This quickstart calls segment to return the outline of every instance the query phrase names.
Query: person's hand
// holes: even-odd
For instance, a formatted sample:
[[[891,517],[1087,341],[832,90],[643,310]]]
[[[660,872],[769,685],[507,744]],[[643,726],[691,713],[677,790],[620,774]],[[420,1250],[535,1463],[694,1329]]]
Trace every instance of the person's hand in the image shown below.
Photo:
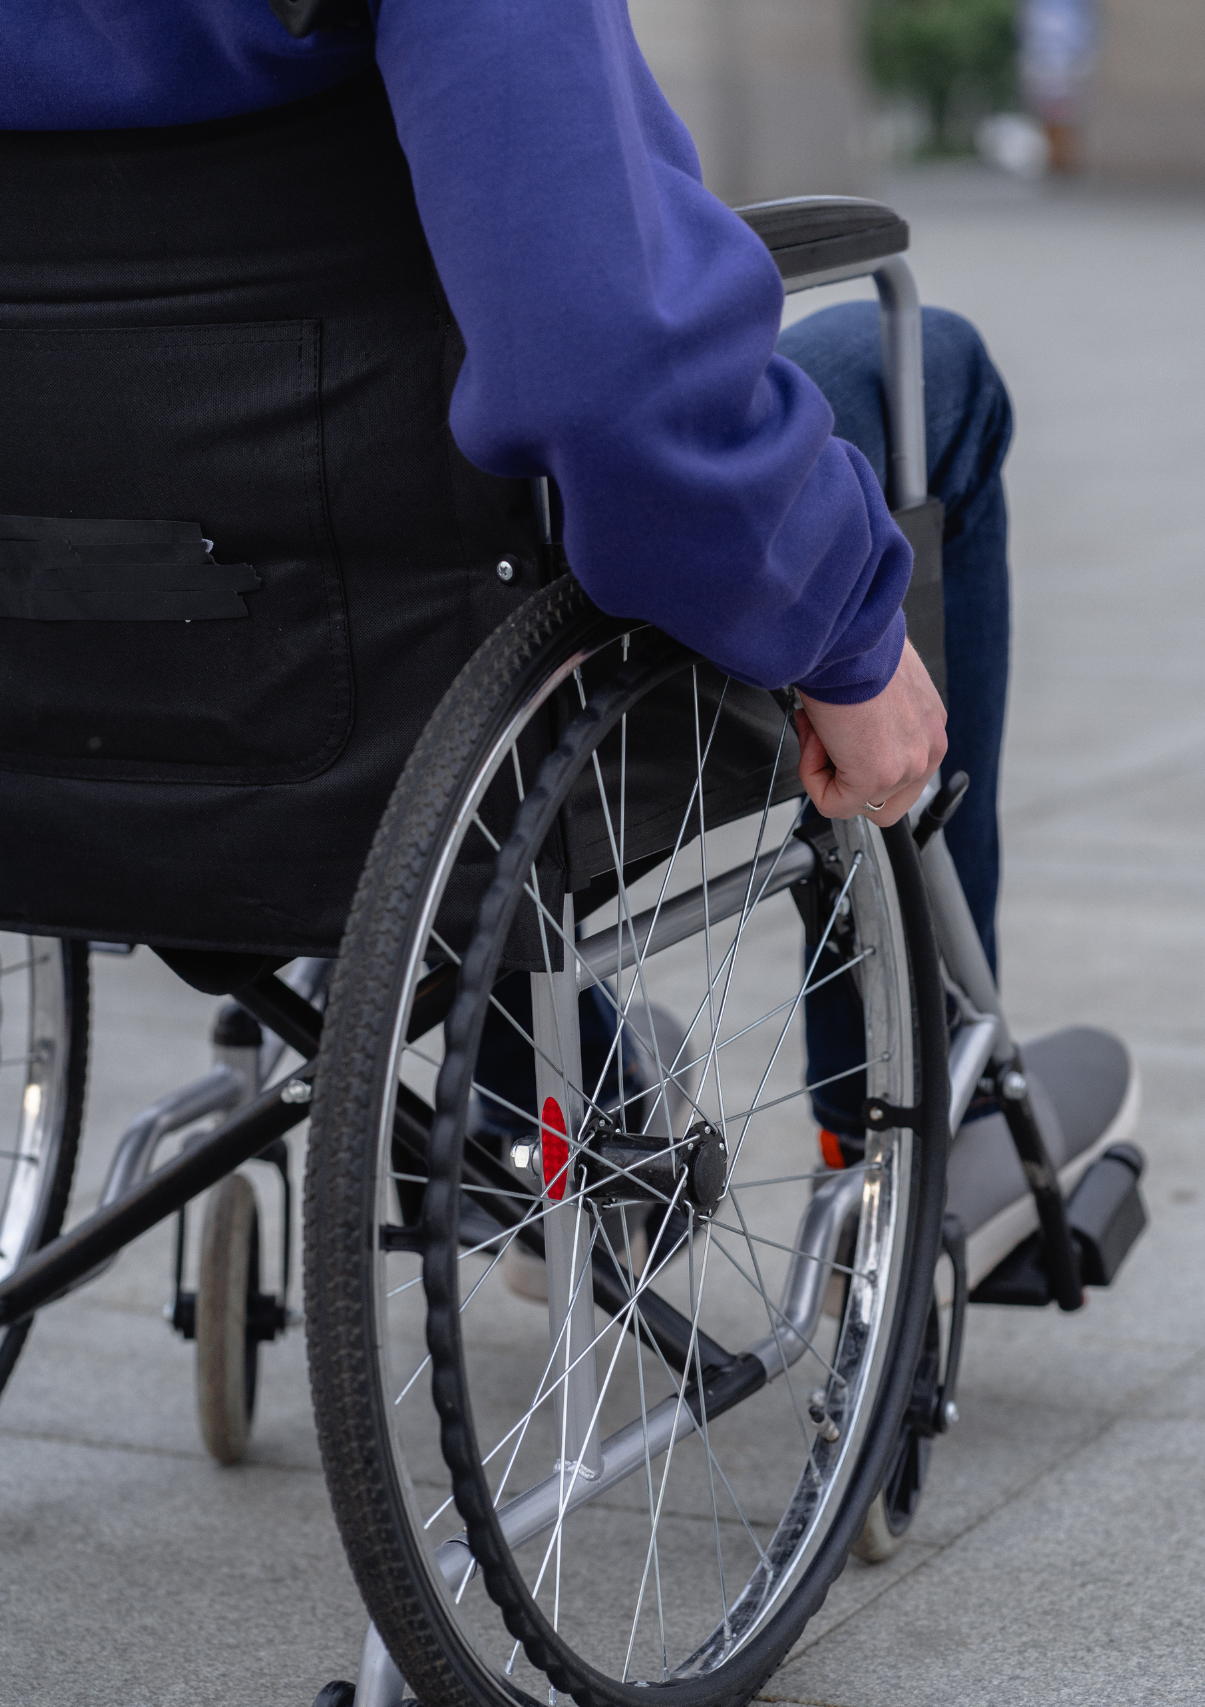
[[[826,817],[844,819],[863,814],[882,827],[896,823],[916,800],[946,754],[945,711],[938,692],[911,643],[906,641],[895,675],[878,697],[859,704],[835,705],[803,697],[803,707],[795,713],[801,751],[799,778],[818,811]]]

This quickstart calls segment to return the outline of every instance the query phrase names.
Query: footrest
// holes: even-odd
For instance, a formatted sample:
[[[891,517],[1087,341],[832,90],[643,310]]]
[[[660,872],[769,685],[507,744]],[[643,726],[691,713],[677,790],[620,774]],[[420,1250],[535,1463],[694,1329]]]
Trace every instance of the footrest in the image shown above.
[[[1140,1150],[1132,1144],[1117,1144],[1097,1159],[1085,1172],[1067,1204],[1067,1217],[1079,1255],[1084,1286],[1109,1286],[1147,1222],[1138,1184],[1146,1162]],[[971,1293],[969,1302],[1043,1307],[1052,1300],[1045,1268],[1041,1233],[1033,1233],[1008,1254]]]

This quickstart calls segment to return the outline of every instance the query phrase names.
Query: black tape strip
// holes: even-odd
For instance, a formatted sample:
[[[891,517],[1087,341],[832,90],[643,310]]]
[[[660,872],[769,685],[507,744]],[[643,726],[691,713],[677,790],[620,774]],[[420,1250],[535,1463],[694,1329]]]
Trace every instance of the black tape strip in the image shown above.
[[[908,635],[943,698],[947,702],[942,554],[944,511],[940,500],[929,496],[922,504],[906,510],[893,512],[893,518],[914,549],[913,577],[903,603]]]
[[[239,619],[249,614],[240,593],[258,591],[263,583],[249,564],[217,564],[197,522],[137,521],[0,516],[0,618],[46,621],[178,621]]]

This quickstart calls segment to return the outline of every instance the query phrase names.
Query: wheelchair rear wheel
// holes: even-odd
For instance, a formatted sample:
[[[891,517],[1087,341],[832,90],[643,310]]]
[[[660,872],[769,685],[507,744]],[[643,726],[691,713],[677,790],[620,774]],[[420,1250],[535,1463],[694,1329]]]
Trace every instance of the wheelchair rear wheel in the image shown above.
[[[366,867],[331,994],[314,1099],[306,1194],[306,1320],[316,1417],[334,1509],[365,1603],[419,1699],[478,1704],[556,1699],[631,1704],[664,1687],[687,1706],[746,1702],[781,1661],[841,1569],[887,1468],[922,1344],[940,1232],[946,1149],[942,998],[919,870],[908,830],[800,821],[793,722],[766,697],[778,730],[756,808],[721,823],[708,766],[741,739],[739,696],[664,637],[603,618],[568,579],[537,595],[483,647],[450,691],[404,771]],[[868,1135],[865,1161],[837,1176],[816,1168],[803,1087],[801,1002],[823,979],[853,979],[863,1002],[867,1094],[912,1111],[907,1125]],[[827,866],[822,941],[837,953],[805,957],[796,890]],[[505,1254],[513,1244],[546,1264],[547,1309],[507,1288]],[[610,858],[566,899],[555,882],[591,822]],[[822,1311],[849,1215],[858,1221],[840,1321]],[[650,778],[670,834],[633,860],[635,825],[647,821]],[[489,1025],[512,1037],[513,1081],[481,1067]],[[458,933],[456,899],[484,867],[493,876],[471,924]],[[683,1042],[663,1055],[653,1011],[672,1013]],[[526,957],[530,1007],[507,992]]]
[[[65,1215],[80,1136],[86,1080],[89,1016],[88,945],[5,933],[0,936],[0,1279],[11,1273],[22,1259],[57,1235]],[[5,1385],[32,1325],[29,1319],[0,1332],[0,1390]]]

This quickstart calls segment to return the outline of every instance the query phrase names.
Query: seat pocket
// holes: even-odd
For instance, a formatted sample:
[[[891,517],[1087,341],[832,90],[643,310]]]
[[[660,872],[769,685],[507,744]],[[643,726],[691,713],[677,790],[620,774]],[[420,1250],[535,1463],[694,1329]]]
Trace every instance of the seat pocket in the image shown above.
[[[2,329],[0,337],[0,767],[41,774],[98,779],[256,784],[306,780],[333,763],[351,731],[353,695],[343,587],[327,518],[322,469],[319,322],[113,329]]]

